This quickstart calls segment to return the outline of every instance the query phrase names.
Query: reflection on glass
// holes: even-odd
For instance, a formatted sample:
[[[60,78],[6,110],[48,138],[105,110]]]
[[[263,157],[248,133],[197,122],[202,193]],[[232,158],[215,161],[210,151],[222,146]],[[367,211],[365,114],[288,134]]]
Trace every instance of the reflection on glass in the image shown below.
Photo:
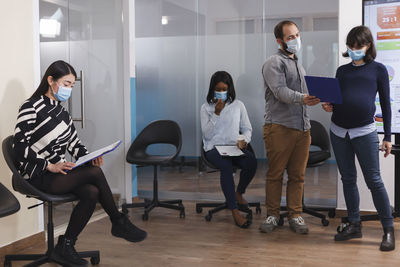
[[[171,119],[177,121],[182,130],[183,136],[182,156],[188,161],[195,161],[200,155],[201,134],[199,116],[200,107],[205,102],[211,74],[219,70],[224,70],[230,73],[233,77],[238,98],[245,103],[253,128],[252,145],[260,162],[256,177],[249,188],[250,194],[260,198],[264,197],[265,174],[267,166],[262,131],[265,102],[261,68],[266,59],[277,51],[277,46],[273,31],[275,24],[284,19],[290,19],[298,25],[302,34],[303,48],[298,57],[309,75],[334,76],[337,65],[337,23],[338,1],[324,0],[311,0],[307,2],[316,8],[309,9],[299,1],[289,0],[274,1],[270,0],[234,0],[230,1],[216,0],[136,0],[136,28],[137,130],[141,130],[154,119]],[[197,183],[192,182],[197,176],[197,169],[186,166],[178,176],[175,169],[165,168],[161,174],[172,187],[160,189],[167,191],[215,193],[215,198],[221,198],[222,194],[219,188],[219,173],[200,176]],[[336,173],[330,170],[337,168],[329,165],[319,168],[318,172],[306,170],[315,187],[306,190],[306,197],[317,198],[324,196],[335,199],[336,193]],[[151,188],[151,172],[148,177],[145,168],[140,168],[138,175],[139,189],[145,190]],[[328,130],[329,118],[327,114],[311,108],[311,118],[320,121]]]

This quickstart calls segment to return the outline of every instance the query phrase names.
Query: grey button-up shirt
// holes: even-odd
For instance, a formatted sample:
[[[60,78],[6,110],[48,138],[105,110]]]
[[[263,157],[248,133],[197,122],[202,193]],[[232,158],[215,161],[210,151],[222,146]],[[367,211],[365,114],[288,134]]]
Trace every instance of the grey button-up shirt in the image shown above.
[[[299,64],[296,56],[292,59],[280,49],[277,53],[269,58],[267,60],[263,66],[262,71],[264,82],[266,106],[265,107],[265,124],[273,123],[282,125],[289,128],[297,129],[305,132],[311,128],[307,107],[303,102],[303,98],[305,94],[308,94],[306,83],[304,78],[305,72],[304,68]]]

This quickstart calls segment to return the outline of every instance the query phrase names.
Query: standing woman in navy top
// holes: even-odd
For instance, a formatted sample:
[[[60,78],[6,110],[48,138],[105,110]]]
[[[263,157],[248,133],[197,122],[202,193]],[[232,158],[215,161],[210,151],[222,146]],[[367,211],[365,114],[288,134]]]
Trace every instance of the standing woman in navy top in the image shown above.
[[[251,139],[252,129],[245,106],[240,100],[235,100],[236,96],[233,81],[231,75],[224,71],[218,71],[212,75],[207,98],[207,102],[202,105],[200,113],[202,134],[205,154],[206,159],[220,170],[220,183],[227,202],[228,208],[232,211],[232,215],[236,225],[242,228],[248,228],[251,224],[251,219],[246,220],[239,212],[239,208],[248,208],[248,204],[243,195],[247,187],[255,175],[257,167],[257,162],[255,156],[251,151],[246,148]],[[216,149],[214,145],[237,144],[240,149],[245,153],[245,156],[237,157],[222,157]],[[235,187],[233,175],[233,164],[241,168],[239,183],[235,192]],[[244,136],[244,140],[238,141],[239,132]]]
[[[66,231],[64,235],[59,236],[58,242],[51,256],[53,260],[64,266],[88,266],[88,262],[80,257],[74,247],[77,238],[88,222],[95,208],[97,202],[99,201],[112,222],[112,235],[123,238],[131,242],[139,242],[146,238],[147,233],[131,223],[127,216],[119,212],[116,206],[108,183],[100,167],[103,162],[102,157],[97,158],[87,164],[74,168],[75,164],[68,161],[65,155],[67,151],[76,159],[88,154],[87,148],[80,142],[70,114],[60,103],[67,101],[71,94],[76,78],[76,73],[71,65],[60,60],[51,64],[46,71],[39,86],[32,96],[23,103],[20,108],[13,141],[15,153],[19,164],[19,172],[31,184],[44,192],[56,195],[72,193],[78,197],[79,201],[73,210]]]
[[[384,233],[380,247],[381,251],[390,251],[395,249],[395,241],[392,214],[388,195],[380,175],[379,158],[378,154],[380,149],[385,152],[385,158],[389,155],[392,147],[391,142],[391,115],[389,77],[385,66],[375,61],[376,51],[370,30],[364,26],[359,26],[352,29],[349,33],[346,40],[347,50],[342,56],[352,58],[352,63],[340,66],[337,70],[336,76],[339,80],[343,100],[343,104],[335,104],[325,103],[321,105],[326,112],[333,112],[330,135],[332,145],[341,177],[349,222],[335,236],[335,241],[342,241],[362,237],[359,205],[360,199],[357,184],[357,177],[355,161],[355,155],[360,164],[366,184],[371,192],[374,204],[378,212]],[[376,94],[379,94],[380,103],[382,111],[384,128],[384,139],[380,148],[374,119]]]

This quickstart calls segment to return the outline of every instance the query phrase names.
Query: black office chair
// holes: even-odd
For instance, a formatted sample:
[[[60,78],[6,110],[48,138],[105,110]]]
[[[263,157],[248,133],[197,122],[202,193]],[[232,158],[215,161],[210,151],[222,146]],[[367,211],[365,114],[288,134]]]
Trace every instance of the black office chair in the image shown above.
[[[37,266],[49,262],[54,262],[52,258],[52,253],[54,249],[54,236],[53,213],[53,203],[62,203],[77,200],[76,196],[72,194],[58,195],[53,195],[42,192],[32,185],[21,176],[17,169],[17,163],[13,148],[13,136],[9,136],[3,140],[2,147],[3,154],[7,163],[13,174],[12,177],[12,185],[14,190],[28,197],[32,197],[47,203],[48,207],[47,238],[47,250],[45,254],[28,254],[6,255],[4,261],[4,267],[11,267],[11,261],[28,261],[32,260],[34,261],[24,266]],[[100,255],[99,251],[78,252],[78,254],[84,258],[90,258],[90,262],[94,265],[100,264]],[[42,204],[43,203],[28,207],[29,210]]]
[[[0,182],[0,218],[16,213],[20,208],[20,204],[16,197],[2,184]]]
[[[213,214],[225,209],[229,209],[228,208],[227,202],[206,202],[202,203],[196,203],[196,212],[200,214],[203,210],[203,208],[214,208],[210,210],[209,210],[207,215],[205,215],[205,220],[207,221],[211,221]],[[201,146],[201,160],[204,165],[209,168],[213,169],[214,170],[209,172],[219,171],[219,169],[206,159],[203,143],[202,141]],[[261,213],[260,203],[258,202],[250,202],[248,203],[249,207],[256,207],[256,212],[257,214]],[[239,209],[240,211],[248,213],[247,218],[250,219],[252,218],[252,210],[248,208],[249,209]],[[254,154],[254,151],[250,144],[248,144],[248,150]],[[233,166],[233,172],[236,172],[237,169],[240,169],[239,166]]]
[[[144,213],[141,218],[144,220],[148,220],[148,215],[150,211],[156,207],[168,208],[169,209],[179,210],[181,219],[185,217],[185,210],[181,200],[174,200],[160,201],[158,195],[158,190],[157,169],[159,165],[168,163],[174,160],[180,152],[182,144],[182,137],[180,127],[176,122],[169,120],[159,120],[151,123],[142,130],[131,145],[128,151],[126,158],[127,162],[141,166],[153,166],[154,170],[153,191],[153,200],[149,200],[145,199],[144,203],[134,203],[128,204],[126,203],[122,205],[122,210],[124,214],[128,213],[128,208],[144,207]],[[170,144],[176,147],[175,153],[168,155],[149,155],[146,151],[149,146],[155,144]]]
[[[330,143],[329,139],[328,134],[323,125],[316,121],[312,120],[310,121],[311,127],[311,132],[310,130],[311,138],[311,145],[319,148],[320,150],[313,151],[309,151],[309,156],[307,164],[307,168],[311,168],[320,166],[326,163],[327,160],[331,157],[330,148]],[[321,207],[316,207],[308,208],[304,203],[304,187],[303,190],[303,195],[302,199],[303,213],[305,213],[315,217],[321,218],[321,223],[325,226],[329,226],[329,220],[327,220],[325,215],[318,212],[319,211],[328,211],[328,216],[331,218],[335,217],[335,208]],[[284,221],[284,217],[288,216],[287,212],[280,214],[279,225],[283,225]],[[283,206],[281,209],[286,210]]]

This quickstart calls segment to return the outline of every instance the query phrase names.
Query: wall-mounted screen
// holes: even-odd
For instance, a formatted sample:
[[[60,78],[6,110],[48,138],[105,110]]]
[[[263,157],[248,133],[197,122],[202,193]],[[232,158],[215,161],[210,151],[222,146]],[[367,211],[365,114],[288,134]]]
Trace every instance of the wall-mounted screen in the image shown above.
[[[364,25],[369,27],[373,35],[377,51],[376,61],[383,63],[386,67],[389,75],[392,113],[392,133],[400,133],[400,0],[363,0],[363,19]],[[376,110],[375,119],[378,131],[383,133],[383,119],[379,99],[379,95],[376,96]]]

